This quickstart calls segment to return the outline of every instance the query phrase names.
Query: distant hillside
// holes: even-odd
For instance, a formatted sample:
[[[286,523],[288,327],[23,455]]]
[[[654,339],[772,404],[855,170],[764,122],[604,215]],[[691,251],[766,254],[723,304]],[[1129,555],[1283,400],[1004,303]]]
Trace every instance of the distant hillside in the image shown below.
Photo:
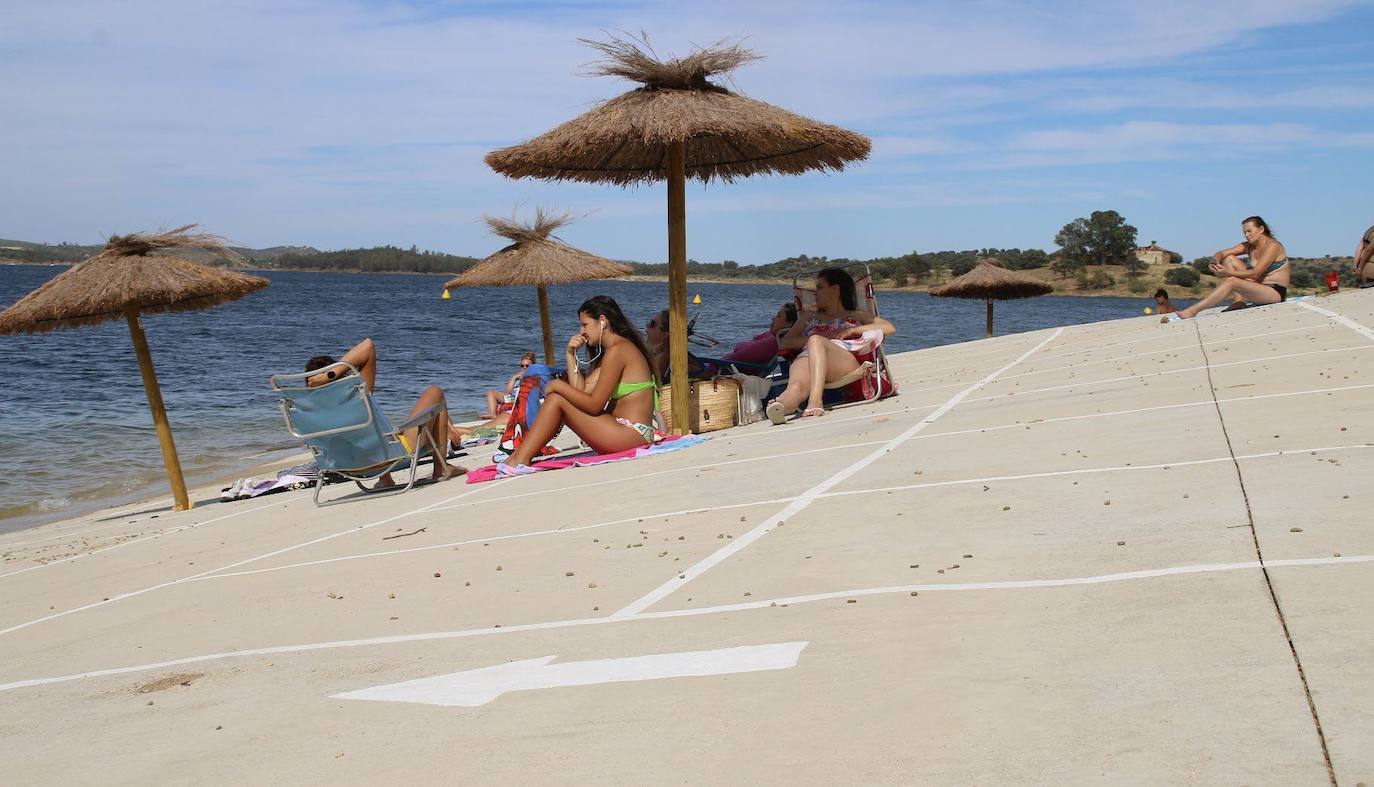
[[[477,262],[477,258],[420,250],[413,245],[409,250],[391,246],[371,248],[321,252],[311,249],[309,253],[293,251],[282,254],[270,261],[265,261],[264,267],[280,269],[335,270],[342,271],[373,272],[462,273]]]
[[[0,238],[0,262],[42,263],[72,263],[79,262],[99,252],[104,244],[85,245],[69,243],[47,244]],[[310,247],[277,246],[261,249],[242,247],[231,247],[249,263],[249,267],[267,266],[284,256],[290,254],[302,257],[319,253],[316,249]],[[178,255],[194,260],[213,264],[226,265],[224,260],[206,252],[187,250]]]

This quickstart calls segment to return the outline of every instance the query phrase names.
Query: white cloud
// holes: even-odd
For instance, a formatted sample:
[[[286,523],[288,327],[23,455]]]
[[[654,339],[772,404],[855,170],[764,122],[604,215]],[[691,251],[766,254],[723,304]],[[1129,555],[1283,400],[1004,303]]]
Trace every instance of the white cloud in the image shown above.
[[[661,215],[657,193],[508,181],[491,174],[480,159],[486,151],[542,132],[630,86],[624,82],[576,76],[593,54],[574,40],[607,29],[649,30],[663,54],[738,33],[768,58],[739,72],[738,86],[754,97],[874,135],[874,161],[826,184],[823,201],[838,208],[865,206],[873,198],[851,191],[858,182],[866,191],[931,166],[1023,166],[1032,161],[1072,163],[1186,156],[1196,145],[1254,150],[1302,144],[1364,146],[1361,136],[1281,123],[1248,127],[1128,124],[1087,131],[1064,128],[1015,133],[1012,119],[1063,96],[1105,103],[1102,78],[1066,92],[1073,71],[1169,62],[1193,52],[1239,43],[1257,29],[1322,20],[1351,4],[1334,1],[1225,0],[1204,6],[1186,2],[913,3],[739,2],[579,4],[507,12],[498,5],[420,6],[315,0],[179,3],[9,0],[0,9],[0,102],[10,110],[0,129],[0,147],[20,154],[7,163],[8,188],[0,195],[1,234],[52,240],[94,240],[96,233],[198,220],[246,242],[339,245],[412,239],[458,251],[485,248],[489,240],[471,219],[483,212],[504,212],[516,201],[601,208],[604,216]],[[1285,106],[1372,106],[1369,89],[1316,84],[1279,95]],[[913,204],[978,205],[1009,197],[983,187],[922,194],[900,187],[887,197]],[[780,197],[730,208],[788,210],[806,198]],[[1201,85],[1191,105],[1244,98]]]

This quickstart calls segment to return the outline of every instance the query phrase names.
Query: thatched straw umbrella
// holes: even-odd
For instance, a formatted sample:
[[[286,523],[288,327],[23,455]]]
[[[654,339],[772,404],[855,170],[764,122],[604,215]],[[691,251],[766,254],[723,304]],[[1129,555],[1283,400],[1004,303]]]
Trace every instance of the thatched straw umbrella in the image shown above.
[[[509,245],[483,260],[445,285],[446,290],[467,287],[534,285],[537,289],[545,353],[549,366],[556,365],[546,286],[579,281],[621,277],[631,272],[628,267],[577,249],[552,236],[553,231],[573,221],[571,214],[549,215],[540,207],[532,224],[521,223],[516,220],[486,216],[485,221],[493,233],[512,241]]]
[[[661,180],[668,181],[669,319],[676,325],[686,325],[686,262],[685,181],[688,176],[707,182],[716,179],[728,182],[757,174],[797,174],[812,170],[841,170],[846,163],[867,158],[871,142],[861,135],[809,119],[732,92],[707,80],[710,76],[726,74],[759,56],[725,40],[682,58],[663,61],[643,42],[614,38],[608,42],[585,41],[608,58],[589,67],[591,74],[622,77],[642,85],[528,142],[488,153],[486,163],[506,176],[608,183],[624,186]],[[688,386],[686,332],[674,332],[670,338],[670,368],[675,387],[672,418],[674,425],[687,424]]]
[[[175,510],[185,510],[191,507],[148,346],[139,318],[140,314],[204,309],[236,299],[268,285],[268,280],[173,257],[148,255],[157,249],[199,249],[239,259],[217,236],[190,232],[196,225],[187,225],[166,233],[113,236],[100,252],[45,283],[0,314],[0,335],[47,332],[55,329],[74,328],[122,318],[127,321],[175,499]]]
[[[1027,298],[1046,294],[1053,291],[1053,287],[1047,283],[1023,274],[1006,269],[1000,261],[991,258],[980,260],[972,270],[944,285],[930,290],[929,295],[940,297],[951,297],[986,300],[986,337],[993,337],[993,301]]]

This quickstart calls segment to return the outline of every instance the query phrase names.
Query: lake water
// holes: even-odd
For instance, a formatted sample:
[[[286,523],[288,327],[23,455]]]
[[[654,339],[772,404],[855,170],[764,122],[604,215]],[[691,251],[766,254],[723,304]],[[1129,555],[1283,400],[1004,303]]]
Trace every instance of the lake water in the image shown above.
[[[441,300],[442,276],[268,272],[272,287],[207,311],[149,316],[144,323],[182,463],[191,484],[235,473],[299,449],[287,434],[266,381],[271,372],[297,372],[311,355],[340,355],[360,338],[373,337],[379,349],[378,399],[390,415],[403,416],[423,388],[434,383],[444,387],[455,419],[473,418],[484,406],[483,391],[504,384],[524,349],[543,353],[534,288],[501,288],[455,291],[451,300]],[[94,327],[36,335],[0,337],[0,362],[7,376],[0,426],[0,532],[18,529],[169,491],[126,323],[120,320]],[[982,302],[933,298],[923,293],[887,292],[879,294],[882,313],[899,328],[887,347],[896,352],[981,338],[985,327]],[[730,344],[760,331],[791,291],[784,285],[689,284],[689,292],[703,298],[697,329]],[[1149,298],[1046,297],[997,304],[997,331],[1001,334],[1139,315]],[[576,328],[575,307],[592,294],[611,294],[639,326],[666,303],[666,283],[603,281],[553,287],[549,290],[557,353]],[[42,266],[0,266],[0,306],[6,307],[66,268]]]

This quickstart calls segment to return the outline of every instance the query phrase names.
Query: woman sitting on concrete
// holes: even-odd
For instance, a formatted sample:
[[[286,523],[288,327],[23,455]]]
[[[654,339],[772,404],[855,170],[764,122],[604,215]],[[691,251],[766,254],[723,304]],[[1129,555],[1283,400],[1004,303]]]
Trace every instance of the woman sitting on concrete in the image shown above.
[[[1242,243],[1214,254],[1218,261],[1209,266],[1213,273],[1223,278],[1212,292],[1196,303],[1177,312],[1177,318],[1187,319],[1229,298],[1234,298],[1240,303],[1248,302],[1259,305],[1278,303],[1285,300],[1291,276],[1291,267],[1284,246],[1274,238],[1268,225],[1258,216],[1252,216],[1244,220],[1242,227],[1246,240]]]
[[[895,334],[895,327],[886,319],[857,308],[856,286],[851,275],[839,268],[828,268],[818,272],[815,282],[815,309],[799,308],[797,321],[779,341],[780,347],[802,350],[791,363],[788,385],[781,395],[767,405],[766,412],[772,424],[780,424],[805,401],[804,417],[825,415],[823,399],[825,383],[835,381],[853,372],[860,365],[854,354],[867,331],[880,331],[883,337]]]
[[[497,466],[498,477],[526,474],[535,471],[529,464],[565,424],[598,453],[618,452],[654,443],[660,437],[652,425],[657,407],[657,382],[651,369],[651,355],[640,334],[627,319],[616,302],[608,296],[594,296],[583,303],[578,311],[581,330],[568,345],[570,370],[576,369],[575,350],[584,345],[589,346],[598,377],[590,392],[580,389],[581,377],[568,381],[553,379],[545,387],[545,398],[532,426],[510,456]]]

